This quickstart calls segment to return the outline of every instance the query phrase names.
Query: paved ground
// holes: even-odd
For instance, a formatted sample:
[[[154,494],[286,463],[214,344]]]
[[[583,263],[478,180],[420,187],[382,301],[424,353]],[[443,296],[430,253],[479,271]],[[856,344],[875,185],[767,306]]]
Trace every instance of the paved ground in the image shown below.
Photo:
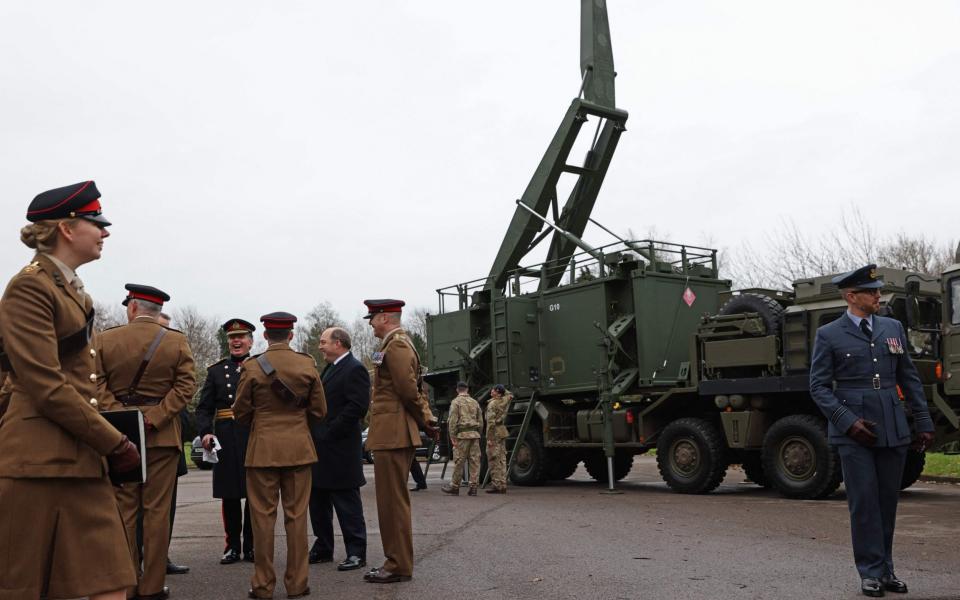
[[[861,598],[850,548],[846,503],[842,493],[827,501],[790,501],[743,481],[741,472],[732,467],[719,491],[705,497],[672,494],[660,480],[653,459],[639,456],[629,477],[621,483],[622,495],[603,495],[582,469],[564,484],[538,488],[511,487],[509,494],[450,497],[440,494],[440,468],[431,467],[428,490],[413,495],[416,565],[414,581],[382,587],[362,582],[362,571],[339,573],[332,564],[310,566],[313,597],[393,599],[451,598],[714,599],[826,599]],[[906,600],[960,598],[960,485],[920,483],[902,495],[895,547],[898,574],[912,589]],[[180,481],[179,507],[170,556],[192,567],[191,574],[167,578],[175,599],[244,599],[252,570],[251,564],[218,565],[222,544],[219,502],[210,498],[210,472],[192,471]],[[370,565],[379,566],[382,557],[373,492],[373,470],[367,465],[368,485],[362,488],[368,527]],[[278,565],[282,569],[285,539],[277,539]],[[286,597],[281,585],[275,598]],[[335,560],[343,558],[340,544]]]

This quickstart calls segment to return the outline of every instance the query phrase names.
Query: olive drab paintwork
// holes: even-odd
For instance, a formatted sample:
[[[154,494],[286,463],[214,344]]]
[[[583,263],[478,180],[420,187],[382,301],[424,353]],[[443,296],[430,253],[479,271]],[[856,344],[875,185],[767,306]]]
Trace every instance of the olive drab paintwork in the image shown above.
[[[718,271],[716,250],[653,240],[625,240],[590,217],[628,115],[615,105],[612,53],[605,2],[581,0],[581,96],[574,99],[519,201],[487,276],[437,290],[440,310],[427,318],[429,374],[434,404],[441,413],[447,409],[457,381],[466,380],[482,401],[495,383],[505,384],[516,396],[505,421],[510,477],[515,483],[533,485],[570,476],[582,461],[591,477],[611,485],[629,472],[634,456],[656,447],[659,470],[670,487],[684,493],[707,493],[721,482],[729,464],[741,464],[751,479],[791,497],[814,498],[830,494],[840,483],[839,461],[828,445],[825,422],[809,395],[810,356],[816,329],[841,315],[847,307],[829,276],[796,281],[792,291],[744,290],[734,293]],[[960,264],[944,273],[943,288],[928,277],[896,269],[877,269],[887,282],[881,300],[885,310],[904,325],[938,432],[954,435],[960,423],[960,321]],[[586,123],[591,142],[583,162],[571,165],[570,152]],[[582,238],[590,222],[618,240],[596,248]],[[909,485],[922,469],[923,454],[908,457],[904,485]],[[556,187],[562,173],[576,177],[568,197],[561,206]],[[549,236],[550,242],[542,263],[522,264],[531,251]],[[942,350],[943,380],[935,375]],[[916,298],[916,310],[906,308]]]

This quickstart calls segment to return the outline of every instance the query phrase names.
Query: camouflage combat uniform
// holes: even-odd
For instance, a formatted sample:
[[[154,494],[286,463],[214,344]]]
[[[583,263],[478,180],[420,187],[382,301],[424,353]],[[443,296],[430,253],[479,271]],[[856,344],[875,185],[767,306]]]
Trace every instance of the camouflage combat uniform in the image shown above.
[[[506,453],[505,442],[508,435],[508,431],[505,425],[505,419],[512,397],[508,392],[497,398],[491,396],[486,409],[486,451],[491,484],[495,490],[506,491]]]
[[[482,412],[478,402],[467,394],[462,392],[452,401],[448,421],[448,426],[451,437],[456,438],[456,446],[454,450],[454,458],[455,464],[451,480],[450,489],[458,490],[462,477],[464,461],[468,461],[469,467],[469,478],[471,494],[475,494],[480,470],[480,462],[481,454],[479,443],[482,424]]]

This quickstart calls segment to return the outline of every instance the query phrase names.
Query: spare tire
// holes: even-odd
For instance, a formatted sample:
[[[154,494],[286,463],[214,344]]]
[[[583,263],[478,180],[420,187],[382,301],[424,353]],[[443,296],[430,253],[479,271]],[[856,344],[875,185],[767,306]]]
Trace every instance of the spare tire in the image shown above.
[[[782,306],[770,297],[762,295],[749,293],[743,293],[730,299],[719,310],[719,315],[730,315],[750,313],[757,313],[765,326],[767,335],[779,335],[782,317],[784,311]]]

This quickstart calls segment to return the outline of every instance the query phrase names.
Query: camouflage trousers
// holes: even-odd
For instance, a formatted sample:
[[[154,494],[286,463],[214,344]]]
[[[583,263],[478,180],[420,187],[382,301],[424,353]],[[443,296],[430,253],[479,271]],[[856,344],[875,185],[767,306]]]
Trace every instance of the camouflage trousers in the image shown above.
[[[469,467],[469,479],[470,485],[474,486],[478,485],[478,481],[480,469],[481,453],[479,445],[480,440],[475,438],[462,439],[458,438],[457,445],[454,449],[453,457],[455,462],[453,472],[451,476],[451,487],[458,489],[462,480],[464,463],[467,462]]]
[[[503,489],[506,487],[506,457],[505,440],[492,440],[488,438],[486,449],[487,449],[487,458],[491,484],[494,488]]]

